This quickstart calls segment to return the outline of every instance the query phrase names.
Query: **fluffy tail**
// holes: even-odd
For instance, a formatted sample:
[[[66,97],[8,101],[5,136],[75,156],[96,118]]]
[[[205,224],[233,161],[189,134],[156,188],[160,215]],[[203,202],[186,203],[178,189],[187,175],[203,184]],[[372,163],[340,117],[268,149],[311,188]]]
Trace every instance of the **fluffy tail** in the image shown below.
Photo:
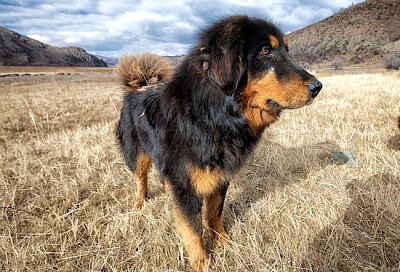
[[[144,86],[155,84],[158,82],[168,81],[172,78],[174,70],[170,63],[167,59],[163,58],[158,55],[149,53],[145,53],[135,56],[127,55],[123,55],[120,59],[117,65],[115,70],[121,81],[124,86],[133,87],[128,90],[139,89]]]

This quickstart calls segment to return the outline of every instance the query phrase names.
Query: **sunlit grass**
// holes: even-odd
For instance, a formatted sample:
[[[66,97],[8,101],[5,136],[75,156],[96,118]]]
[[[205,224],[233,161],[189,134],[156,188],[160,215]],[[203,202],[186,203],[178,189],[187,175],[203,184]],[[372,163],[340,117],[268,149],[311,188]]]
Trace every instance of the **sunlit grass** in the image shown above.
[[[400,269],[400,133],[391,117],[400,115],[400,76],[398,72],[359,74],[324,75],[318,78],[324,83],[324,89],[313,104],[305,108],[285,112],[280,120],[267,130],[255,153],[229,188],[224,213],[225,225],[233,240],[223,248],[216,247],[207,239],[207,247],[212,253],[214,271],[376,271]],[[117,83],[108,74],[106,79],[76,77],[68,80],[31,80],[28,85],[17,81],[0,81],[0,268],[4,271],[184,271],[189,270],[182,245],[173,228],[170,201],[164,193],[155,170],[150,173],[150,197],[141,211],[133,211],[135,184],[121,157],[113,135],[115,122],[118,118],[122,95]],[[333,164],[330,154],[334,151],[349,151],[356,159],[356,165]]]

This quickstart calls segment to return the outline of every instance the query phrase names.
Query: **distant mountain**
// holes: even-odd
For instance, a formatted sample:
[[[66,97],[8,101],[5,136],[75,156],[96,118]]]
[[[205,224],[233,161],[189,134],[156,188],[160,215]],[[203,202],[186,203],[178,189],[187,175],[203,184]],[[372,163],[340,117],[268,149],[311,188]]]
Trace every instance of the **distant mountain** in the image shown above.
[[[400,0],[367,0],[343,10],[321,21],[289,34],[288,33],[289,47],[289,52],[298,62],[311,64],[322,63],[327,63],[340,60],[346,65],[363,64],[367,64],[373,66],[379,66],[383,64],[383,57],[390,55],[400,55]]]
[[[98,55],[94,55],[98,58],[102,60],[107,63],[108,66],[114,66],[118,63],[119,59],[120,58],[108,57]]]
[[[107,63],[97,57],[87,53],[84,49],[77,47],[55,47],[19,34],[15,32],[0,26],[0,65],[7,66],[76,66],[103,67],[107,67]]]

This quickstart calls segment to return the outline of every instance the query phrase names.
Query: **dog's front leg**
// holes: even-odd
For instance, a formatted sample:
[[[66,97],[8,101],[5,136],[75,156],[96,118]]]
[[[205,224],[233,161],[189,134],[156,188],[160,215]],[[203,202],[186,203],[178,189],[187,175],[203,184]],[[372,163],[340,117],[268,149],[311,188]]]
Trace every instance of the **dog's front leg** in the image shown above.
[[[228,234],[223,226],[222,219],[223,206],[227,189],[229,184],[225,183],[221,188],[211,195],[206,197],[204,203],[205,204],[204,211],[205,218],[208,225],[210,229],[210,236],[217,244],[221,246],[225,244],[230,238]]]
[[[202,236],[202,219],[201,217],[202,201],[193,191],[187,190],[181,190],[174,188],[173,193],[173,213],[177,232],[182,240],[188,255],[190,264],[193,269],[203,271],[209,267],[210,263],[209,255],[205,248]]]

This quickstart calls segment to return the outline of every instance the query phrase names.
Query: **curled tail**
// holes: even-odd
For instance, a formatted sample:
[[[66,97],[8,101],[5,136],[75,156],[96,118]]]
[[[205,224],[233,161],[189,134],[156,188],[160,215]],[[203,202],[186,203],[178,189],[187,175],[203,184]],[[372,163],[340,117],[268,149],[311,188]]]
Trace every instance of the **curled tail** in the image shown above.
[[[135,56],[127,55],[123,55],[120,59],[117,65],[115,70],[121,81],[124,86],[128,86],[130,90],[135,89],[139,89],[144,86],[155,84],[158,82],[167,81],[171,79],[173,75],[174,70],[170,63],[167,59],[163,58],[158,55],[149,53],[145,53]]]

